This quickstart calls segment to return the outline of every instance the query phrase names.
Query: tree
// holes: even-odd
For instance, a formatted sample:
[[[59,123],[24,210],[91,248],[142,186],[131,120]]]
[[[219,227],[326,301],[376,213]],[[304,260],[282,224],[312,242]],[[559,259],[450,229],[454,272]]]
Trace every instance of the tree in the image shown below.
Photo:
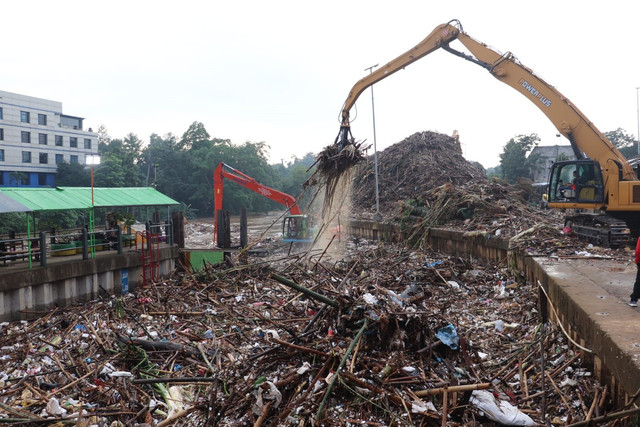
[[[203,123],[199,122],[193,122],[189,127],[182,137],[178,144],[179,148],[184,150],[188,150],[192,148],[197,148],[210,142],[210,135],[206,130]]]
[[[61,186],[73,186],[86,187],[90,186],[90,170],[85,169],[84,165],[77,163],[68,163],[64,162],[59,164],[57,168],[56,185]]]
[[[630,134],[621,128],[619,128],[614,131],[605,132],[604,134],[615,147],[628,159],[634,157],[638,155],[638,143],[636,139]]]
[[[538,160],[537,156],[531,156],[527,157],[527,154],[536,146],[540,139],[535,133],[530,135],[519,135],[509,140],[503,149],[503,153],[500,154],[500,166],[502,170],[502,176],[508,183],[515,183],[517,179],[522,177],[527,178],[531,178],[531,172]]]
[[[111,139],[105,134],[101,134],[99,138],[99,149],[101,157],[101,162],[104,167],[99,168],[99,173],[100,177],[99,181],[101,186],[116,187],[134,187],[139,186],[142,182],[142,176],[137,165],[139,159],[142,142],[135,134],[130,133],[123,139]],[[105,165],[108,162],[109,171]],[[103,131],[102,127],[99,131]]]
[[[101,164],[94,169],[94,186],[99,187],[119,187],[136,186],[134,185],[128,185],[125,171],[123,167],[121,159],[111,153],[106,153],[101,156]]]

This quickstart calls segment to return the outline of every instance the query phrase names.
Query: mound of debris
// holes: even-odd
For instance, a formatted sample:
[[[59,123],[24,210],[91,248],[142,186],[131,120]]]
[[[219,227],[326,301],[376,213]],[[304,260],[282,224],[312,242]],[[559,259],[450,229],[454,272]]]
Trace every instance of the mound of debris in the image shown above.
[[[274,268],[254,263],[225,270],[209,266],[202,272],[175,275],[122,296],[103,295],[98,301],[52,311],[37,320],[2,324],[0,344],[1,423],[156,426],[319,426],[374,425],[476,426],[560,424],[592,418],[611,408],[609,396],[582,366],[583,356],[560,330],[541,323],[536,310],[537,287],[511,275],[503,264],[486,264],[433,252],[406,252],[402,247],[354,241],[349,245],[351,257],[338,263],[302,265],[293,257]]]
[[[408,200],[422,197],[424,193],[443,184],[464,185],[472,182],[485,183],[487,179],[483,171],[464,159],[458,138],[430,131],[416,133],[393,145],[378,154],[378,168],[380,209],[385,217],[396,210],[397,200]],[[355,181],[352,202],[361,215],[375,213],[375,174],[373,160],[364,167]]]

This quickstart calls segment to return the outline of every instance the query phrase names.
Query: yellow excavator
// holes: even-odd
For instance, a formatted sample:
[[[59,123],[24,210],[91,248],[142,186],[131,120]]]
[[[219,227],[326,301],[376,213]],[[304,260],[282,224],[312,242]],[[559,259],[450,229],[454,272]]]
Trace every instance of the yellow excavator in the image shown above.
[[[566,225],[583,238],[605,246],[618,246],[628,243],[632,234],[636,236],[640,234],[640,183],[635,172],[627,160],[578,108],[559,92],[518,61],[512,53],[501,54],[469,36],[457,19],[435,28],[425,39],[411,49],[357,82],[350,91],[342,109],[340,130],[336,140],[341,148],[353,142],[350,127],[350,110],[365,89],[436,50],[441,49],[478,65],[488,71],[492,76],[516,90],[536,105],[571,144],[577,160],[558,162],[553,165],[550,174],[547,191],[549,209],[569,209],[575,213],[566,218]],[[466,53],[452,48],[449,44],[457,40],[470,52]]]

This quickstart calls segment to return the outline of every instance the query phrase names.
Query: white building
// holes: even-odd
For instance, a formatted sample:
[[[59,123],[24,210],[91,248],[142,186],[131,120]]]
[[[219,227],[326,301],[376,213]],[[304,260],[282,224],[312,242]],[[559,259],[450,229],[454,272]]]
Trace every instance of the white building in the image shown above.
[[[532,179],[534,183],[540,183],[547,182],[551,167],[559,158],[563,158],[566,160],[575,160],[576,158],[570,145],[555,145],[551,146],[535,146],[528,157],[535,156],[536,160],[536,164],[532,171]]]
[[[54,101],[2,91],[0,91],[0,186],[55,187],[55,177],[58,164],[63,162],[86,164],[86,155],[95,155],[98,151],[97,134],[90,129],[87,131],[83,130],[83,118],[62,114],[62,102]]]

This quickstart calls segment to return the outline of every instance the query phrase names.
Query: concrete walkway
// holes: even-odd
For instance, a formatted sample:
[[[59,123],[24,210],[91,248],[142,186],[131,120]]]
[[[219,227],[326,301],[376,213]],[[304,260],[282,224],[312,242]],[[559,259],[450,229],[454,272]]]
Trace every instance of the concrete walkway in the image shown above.
[[[559,317],[564,319],[563,323],[573,325],[579,336],[587,343],[587,347],[594,349],[597,355],[627,393],[632,394],[640,389],[640,309],[628,306],[629,299],[636,273],[636,267],[632,259],[626,262],[602,259],[562,259],[536,258],[535,260],[548,278],[548,288]],[[598,377],[602,373],[594,372]]]

